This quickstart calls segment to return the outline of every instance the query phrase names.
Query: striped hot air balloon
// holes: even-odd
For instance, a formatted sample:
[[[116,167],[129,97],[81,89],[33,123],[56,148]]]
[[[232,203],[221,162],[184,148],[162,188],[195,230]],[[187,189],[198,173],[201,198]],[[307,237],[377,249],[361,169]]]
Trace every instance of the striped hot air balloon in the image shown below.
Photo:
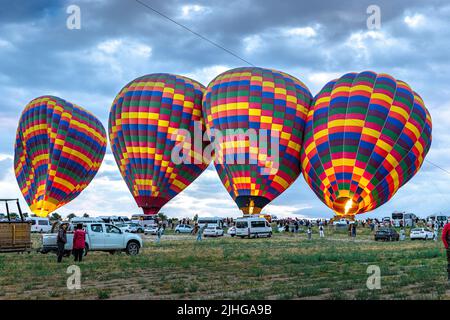
[[[224,186],[244,214],[258,214],[265,206],[288,188],[300,174],[300,154],[306,117],[312,100],[311,93],[301,81],[283,72],[260,68],[244,67],[227,71],[216,77],[208,86],[203,103],[203,111],[209,135],[215,144],[215,167]],[[223,135],[221,139],[217,139],[219,134]]]
[[[16,134],[14,168],[17,181],[25,199],[34,214],[44,217],[58,208],[66,204],[78,196],[87,186],[94,177],[98,170],[104,157],[106,149],[106,132],[100,121],[89,112],[78,106],[62,99],[51,96],[42,96],[31,101],[26,107],[21,116]]]
[[[327,83],[315,98],[308,116],[302,153],[302,171],[306,181],[321,200],[339,216],[352,216],[372,210],[387,202],[397,191],[402,186],[410,180],[420,168],[431,145],[431,117],[420,96],[409,87],[405,82],[397,80],[386,74],[378,74],[368,71],[360,73],[350,73]]]
[[[200,83],[185,77],[168,74],[151,74],[136,79],[125,86],[116,97],[111,108],[109,122],[109,136],[113,153],[118,166],[123,177],[138,206],[142,208],[145,214],[157,214],[162,206],[192,183],[207,167],[209,163],[203,161],[202,145],[197,149],[186,139],[184,143],[186,161],[180,163],[172,158],[172,153],[178,142],[184,139],[182,131],[189,134],[194,145],[195,127],[204,128],[201,110],[201,102],[205,88]]]

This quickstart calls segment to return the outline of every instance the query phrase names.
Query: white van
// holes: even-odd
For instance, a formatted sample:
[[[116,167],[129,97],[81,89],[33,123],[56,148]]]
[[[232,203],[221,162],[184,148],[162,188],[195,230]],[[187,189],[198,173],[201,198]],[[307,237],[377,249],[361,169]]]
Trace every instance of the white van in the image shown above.
[[[145,228],[147,227],[156,226],[157,224],[154,216],[142,214],[134,214],[136,215],[132,215],[131,220],[132,222],[140,225],[141,226]]]
[[[272,237],[272,228],[265,218],[251,218],[240,218],[236,219],[236,236],[243,238],[246,237],[250,238],[252,237],[256,238],[261,237]]]
[[[32,217],[28,220],[31,222],[31,232],[46,233],[50,232],[52,228],[52,226],[48,218],[34,217]]]
[[[221,228],[223,228],[223,218],[217,217],[199,217],[197,220],[197,221],[199,228],[202,228],[206,225],[211,226],[217,226]]]

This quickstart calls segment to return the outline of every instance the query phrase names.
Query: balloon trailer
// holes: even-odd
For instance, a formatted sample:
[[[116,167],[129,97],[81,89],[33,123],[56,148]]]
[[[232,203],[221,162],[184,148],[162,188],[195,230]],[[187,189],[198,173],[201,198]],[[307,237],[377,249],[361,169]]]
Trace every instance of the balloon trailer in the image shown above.
[[[0,199],[0,202],[5,202],[7,217],[7,221],[0,222],[0,252],[30,252],[32,244],[31,239],[31,226],[29,222],[25,221],[22,213],[18,199]],[[14,220],[11,219],[11,215],[9,207],[9,202],[16,202],[19,215],[20,215],[20,221]]]

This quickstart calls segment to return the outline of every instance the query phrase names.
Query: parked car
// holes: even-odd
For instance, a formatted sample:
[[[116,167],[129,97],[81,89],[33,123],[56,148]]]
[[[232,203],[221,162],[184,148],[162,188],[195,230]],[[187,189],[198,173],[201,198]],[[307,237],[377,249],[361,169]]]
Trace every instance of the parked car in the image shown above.
[[[86,232],[86,244],[85,255],[89,251],[104,251],[109,252],[112,254],[120,251],[124,251],[130,255],[137,255],[143,244],[141,237],[131,233],[124,232],[112,224],[98,223],[88,223],[83,226]],[[55,233],[42,235],[42,241],[43,245],[41,251],[43,253],[53,252],[57,251],[57,233]],[[67,234],[67,241],[65,248],[66,253],[70,253],[73,247],[73,224],[69,224],[69,228]]]
[[[47,233],[51,231],[52,227],[52,226],[48,218],[34,217],[32,217],[27,220],[31,222],[31,232],[43,233]]]
[[[156,235],[158,230],[158,226],[157,225],[153,225],[151,226],[147,226],[144,230],[144,234],[146,235],[150,234],[151,235]]]
[[[348,222],[346,219],[342,218],[341,219],[334,221],[333,224],[335,226],[341,227],[343,226],[347,227],[349,223]]]
[[[115,224],[121,224],[125,223],[130,222],[129,218],[128,217],[116,216],[102,216],[98,217],[101,218],[105,223],[117,225]]]
[[[131,217],[131,221],[134,223],[136,223],[146,228],[148,227],[157,225],[157,221],[154,216],[150,215],[140,214],[136,214]]]
[[[236,234],[236,228],[237,227],[233,226],[231,227],[227,230],[227,234],[231,236],[232,237],[234,237]]]
[[[175,233],[179,234],[182,233],[192,233],[193,230],[193,226],[185,224],[178,224],[175,229]]]
[[[427,228],[415,228],[411,230],[410,235],[410,239],[412,240],[421,239],[423,240],[434,239],[434,232]]]
[[[80,223],[82,224],[93,223],[104,223],[104,222],[101,218],[97,217],[75,217],[69,220],[74,225],[76,225]]]
[[[115,224],[118,228],[125,232],[138,233],[144,233],[144,229],[141,225],[134,223],[124,223],[122,224]]]
[[[381,228],[376,232],[374,237],[375,241],[381,240],[386,241],[399,241],[399,237],[400,237],[397,231],[393,228]]]
[[[220,227],[216,225],[212,225],[214,226],[209,226],[204,229],[203,234],[204,237],[216,237],[223,236],[224,234],[224,230]]]
[[[272,235],[272,228],[265,218],[241,218],[236,220],[236,235],[242,238],[246,237],[250,238],[252,237],[257,238],[262,236],[271,237]]]

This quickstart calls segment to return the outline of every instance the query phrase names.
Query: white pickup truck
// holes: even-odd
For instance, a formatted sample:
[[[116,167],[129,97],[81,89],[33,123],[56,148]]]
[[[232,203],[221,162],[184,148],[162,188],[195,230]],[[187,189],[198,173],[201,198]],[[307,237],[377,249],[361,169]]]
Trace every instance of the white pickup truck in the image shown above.
[[[84,229],[86,232],[86,243],[85,256],[88,251],[105,251],[113,254],[120,251],[124,251],[130,255],[137,255],[143,244],[141,237],[135,234],[124,232],[112,224],[100,223],[87,223],[83,224]],[[53,251],[57,251],[57,233],[51,233],[42,235],[42,245],[41,253],[47,253]],[[69,224],[67,235],[67,242],[65,246],[66,254],[70,254],[73,246],[73,225]]]

